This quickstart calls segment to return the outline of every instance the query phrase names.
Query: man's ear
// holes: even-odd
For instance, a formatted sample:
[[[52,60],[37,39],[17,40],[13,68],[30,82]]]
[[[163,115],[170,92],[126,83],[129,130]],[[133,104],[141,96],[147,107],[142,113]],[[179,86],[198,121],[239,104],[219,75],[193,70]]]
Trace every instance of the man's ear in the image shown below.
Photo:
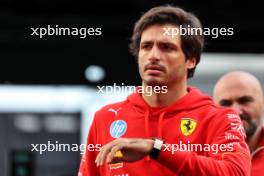
[[[196,65],[196,58],[194,57],[190,57],[192,58],[188,58],[186,62],[188,70],[189,69],[193,69]]]

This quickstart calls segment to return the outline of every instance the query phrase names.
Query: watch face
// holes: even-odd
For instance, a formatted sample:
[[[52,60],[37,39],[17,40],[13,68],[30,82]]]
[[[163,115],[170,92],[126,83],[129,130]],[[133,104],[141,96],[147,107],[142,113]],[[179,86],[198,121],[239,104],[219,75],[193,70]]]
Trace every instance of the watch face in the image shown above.
[[[156,149],[161,150],[163,143],[163,141],[159,139],[155,139],[154,144],[153,148],[154,147]]]

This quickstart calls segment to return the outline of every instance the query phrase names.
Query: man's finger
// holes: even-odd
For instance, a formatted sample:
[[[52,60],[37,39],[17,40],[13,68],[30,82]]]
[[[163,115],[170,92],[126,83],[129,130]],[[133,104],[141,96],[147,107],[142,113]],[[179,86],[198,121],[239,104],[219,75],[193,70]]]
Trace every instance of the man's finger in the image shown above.
[[[109,145],[103,149],[100,153],[99,160],[99,166],[102,166],[108,153],[111,151],[111,146]]]
[[[112,147],[113,147],[119,143],[115,140],[116,141],[113,141],[109,143],[104,146],[103,146],[101,150],[97,156],[96,161],[95,161],[98,167],[99,166],[103,165],[104,162],[108,153],[111,151]]]
[[[113,160],[113,158],[117,157],[120,158],[123,156],[121,152],[122,148],[123,148],[123,144],[119,144],[119,145],[114,146],[111,150],[107,157],[107,158],[106,162],[109,163]]]
[[[106,144],[106,145],[102,147],[100,152],[98,154],[95,161],[98,167],[99,166],[101,165],[104,153],[110,152],[109,146],[110,148],[109,144]]]

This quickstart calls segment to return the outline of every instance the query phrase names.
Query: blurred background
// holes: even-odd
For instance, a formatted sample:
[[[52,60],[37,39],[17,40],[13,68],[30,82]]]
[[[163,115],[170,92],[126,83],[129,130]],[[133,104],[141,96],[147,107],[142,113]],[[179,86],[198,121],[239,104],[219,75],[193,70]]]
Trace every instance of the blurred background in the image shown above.
[[[31,152],[32,144],[47,144],[50,140],[53,144],[57,142],[63,144],[80,144],[85,143],[87,133],[95,111],[106,104],[124,99],[128,93],[113,95],[98,94],[98,86],[111,86],[115,84],[120,85],[140,85],[141,81],[139,76],[135,59],[128,51],[128,46],[133,26],[142,13],[154,6],[168,4],[176,5],[194,13],[200,18],[204,27],[213,28],[234,28],[234,35],[215,38],[206,35],[206,46],[200,63],[197,68],[194,78],[189,80],[189,84],[198,87],[210,95],[217,79],[223,74],[231,70],[244,70],[252,73],[264,84],[264,28],[261,2],[255,0],[243,2],[231,0],[213,1],[176,0],[172,1],[157,0],[103,1],[59,0],[55,1],[31,0],[26,1],[12,0],[0,0],[0,6],[0,141],[0,176],[71,176],[76,175],[81,155],[80,151],[50,152],[45,152],[40,155],[38,152]],[[45,36],[41,38],[32,34],[31,28],[47,27],[47,25],[71,28],[101,28],[102,34],[81,38],[77,36]]]

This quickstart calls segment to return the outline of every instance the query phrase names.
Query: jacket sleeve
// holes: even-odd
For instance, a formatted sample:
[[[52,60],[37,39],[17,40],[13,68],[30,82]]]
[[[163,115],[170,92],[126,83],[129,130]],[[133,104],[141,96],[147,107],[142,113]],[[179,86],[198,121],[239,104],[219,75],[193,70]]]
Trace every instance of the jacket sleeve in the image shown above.
[[[176,174],[191,175],[212,175],[216,176],[220,175],[229,176],[249,176],[251,167],[250,157],[250,153],[246,143],[245,142],[245,136],[244,129],[240,120],[239,116],[230,110],[224,110],[226,111],[217,116],[216,121],[211,125],[204,128],[211,128],[210,133],[211,139],[210,146],[218,146],[218,152],[213,151],[209,151],[206,155],[199,155],[195,152],[191,151],[174,151],[174,154],[172,154],[173,146],[167,145],[167,150],[162,150],[158,159],[160,163],[168,168]],[[226,148],[224,147],[229,146]]]
[[[99,150],[100,150],[100,146],[97,146],[100,144],[97,144],[96,124],[95,122],[96,118],[95,117],[90,128],[87,140],[85,152],[82,157],[80,164],[78,176],[99,176],[99,170],[95,163],[95,160]]]

